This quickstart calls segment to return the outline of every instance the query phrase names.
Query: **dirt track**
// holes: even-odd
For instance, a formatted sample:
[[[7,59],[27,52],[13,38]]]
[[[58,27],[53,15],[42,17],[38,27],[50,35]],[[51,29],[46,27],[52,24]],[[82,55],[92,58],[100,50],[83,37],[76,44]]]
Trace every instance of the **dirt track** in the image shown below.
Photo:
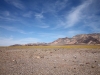
[[[49,49],[51,48],[45,49],[36,48],[34,49],[10,49],[8,50],[4,49],[0,49],[0,75],[100,75],[100,49],[67,49],[61,48],[57,49],[59,48]]]

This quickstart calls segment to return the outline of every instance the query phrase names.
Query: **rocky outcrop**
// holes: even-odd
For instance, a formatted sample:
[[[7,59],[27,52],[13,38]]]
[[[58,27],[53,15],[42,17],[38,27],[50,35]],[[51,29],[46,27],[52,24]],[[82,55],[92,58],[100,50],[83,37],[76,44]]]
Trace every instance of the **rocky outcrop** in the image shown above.
[[[50,45],[60,45],[73,44],[100,44],[100,33],[94,33],[92,34],[82,34],[76,35],[71,38],[66,37],[64,38],[60,38],[50,43]]]
[[[20,44],[13,44],[15,45],[10,45],[13,46],[23,46]]]
[[[25,46],[47,46],[49,44],[47,43],[28,43],[30,44],[25,44]]]

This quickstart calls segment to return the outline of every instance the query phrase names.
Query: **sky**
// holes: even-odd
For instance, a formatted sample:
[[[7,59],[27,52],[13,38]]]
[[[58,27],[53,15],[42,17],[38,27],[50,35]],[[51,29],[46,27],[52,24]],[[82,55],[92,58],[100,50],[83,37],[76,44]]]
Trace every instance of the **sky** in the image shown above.
[[[83,34],[96,33],[100,33],[100,0],[0,0],[0,46],[7,46],[15,44],[24,44],[31,43],[44,42],[48,43],[53,41],[59,38],[70,37],[72,37],[77,34]]]

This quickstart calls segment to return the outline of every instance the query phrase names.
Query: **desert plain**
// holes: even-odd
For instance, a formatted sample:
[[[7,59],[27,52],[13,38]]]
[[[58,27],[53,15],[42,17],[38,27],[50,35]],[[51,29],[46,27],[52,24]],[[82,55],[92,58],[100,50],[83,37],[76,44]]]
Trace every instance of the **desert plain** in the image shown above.
[[[100,45],[70,45],[66,46],[24,46],[0,47],[0,75],[100,75]]]

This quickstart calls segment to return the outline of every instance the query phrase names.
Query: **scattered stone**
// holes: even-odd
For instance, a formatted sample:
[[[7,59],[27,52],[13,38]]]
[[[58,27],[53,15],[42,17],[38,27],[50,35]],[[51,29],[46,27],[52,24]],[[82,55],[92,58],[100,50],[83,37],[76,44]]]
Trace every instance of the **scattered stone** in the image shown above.
[[[14,61],[16,60],[11,60]]]
[[[78,57],[74,56],[72,57],[75,59]]]
[[[96,68],[93,66],[91,66],[91,68]]]
[[[81,63],[80,66],[84,66],[85,65]]]
[[[100,67],[100,64],[97,65]]]
[[[51,51],[50,53],[52,53]]]
[[[97,53],[95,52],[95,51],[91,53],[93,54]]]
[[[44,56],[41,56],[41,58],[44,58]]]
[[[86,64],[91,64],[88,62],[86,62]]]
[[[74,69],[76,69],[75,67]]]
[[[36,58],[40,59],[40,56],[36,56]]]
[[[97,62],[96,60],[95,62]]]

